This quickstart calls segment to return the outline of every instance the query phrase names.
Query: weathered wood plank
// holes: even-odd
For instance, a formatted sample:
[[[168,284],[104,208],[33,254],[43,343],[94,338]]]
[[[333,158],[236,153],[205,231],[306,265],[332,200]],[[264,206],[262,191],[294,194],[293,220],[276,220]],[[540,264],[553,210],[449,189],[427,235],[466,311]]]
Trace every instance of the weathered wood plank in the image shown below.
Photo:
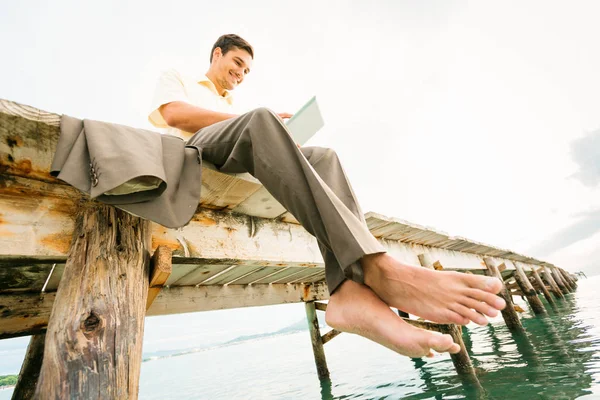
[[[22,104],[0,99],[0,174],[30,178],[62,185],[60,181],[50,176],[49,171],[60,133],[60,115],[44,111]],[[257,180],[248,174],[224,174],[219,172],[209,163],[204,163],[202,175],[202,193],[198,203],[205,207],[215,209],[234,209],[263,186]],[[250,203],[242,209],[249,215],[271,218],[273,213],[267,207],[273,210],[282,206],[267,192],[262,198],[267,198],[268,206],[263,205],[254,209]]]
[[[50,313],[57,293],[8,293],[6,294],[0,294],[0,339],[37,334],[45,332]]]
[[[84,398],[107,399],[122,398],[137,399],[142,352],[142,341],[146,301],[148,292],[151,232],[149,222],[122,212],[112,207],[95,203],[84,204],[78,217],[73,237],[73,242],[49,320],[42,367],[36,393],[36,398]]]
[[[261,186],[256,191],[238,204],[233,210],[235,212],[250,215],[259,215],[265,218],[276,218],[281,216],[287,211],[281,204],[277,202],[267,190],[267,189]]]
[[[317,300],[327,300],[329,296],[327,286],[323,281],[308,285],[298,284],[263,284],[245,285],[182,287],[175,287],[163,288],[147,312],[148,316],[195,312],[235,308],[261,306]],[[45,331],[55,298],[57,293],[36,294],[32,293],[0,294],[0,339],[30,335]]]

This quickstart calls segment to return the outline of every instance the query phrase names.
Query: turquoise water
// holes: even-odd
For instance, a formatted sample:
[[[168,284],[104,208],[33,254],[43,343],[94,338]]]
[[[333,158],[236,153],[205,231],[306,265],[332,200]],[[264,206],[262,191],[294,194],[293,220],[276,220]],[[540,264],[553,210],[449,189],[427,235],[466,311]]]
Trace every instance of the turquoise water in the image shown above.
[[[399,356],[382,347],[356,336],[342,334],[326,345],[325,350],[331,376],[329,381],[318,382],[308,332],[268,336],[231,345],[220,346],[185,355],[156,359],[142,363],[140,399],[432,399],[600,399],[600,298],[598,291],[600,277],[580,280],[577,292],[569,295],[553,309],[542,299],[549,311],[548,317],[534,317],[524,302],[516,301],[527,311],[521,316],[526,335],[510,334],[500,316],[485,327],[471,325],[464,329],[463,338],[476,368],[481,387],[464,384],[456,374],[449,357],[440,355],[430,360],[413,360]],[[9,399],[13,390],[2,390],[0,400]]]
[[[325,346],[331,381],[319,382],[316,373],[308,333],[304,332],[267,338],[182,356],[144,362],[142,369],[140,398],[145,399],[417,399],[549,399],[600,398],[600,297],[597,293],[600,277],[581,280],[577,291],[569,295],[553,309],[543,300],[549,311],[548,317],[534,317],[524,303],[518,301],[525,310],[522,320],[526,335],[513,335],[506,328],[501,318],[496,318],[486,327],[471,325],[464,330],[463,338],[477,370],[481,388],[464,385],[454,371],[449,356],[438,356],[432,360],[413,360],[399,356],[382,347],[355,336],[342,334]]]

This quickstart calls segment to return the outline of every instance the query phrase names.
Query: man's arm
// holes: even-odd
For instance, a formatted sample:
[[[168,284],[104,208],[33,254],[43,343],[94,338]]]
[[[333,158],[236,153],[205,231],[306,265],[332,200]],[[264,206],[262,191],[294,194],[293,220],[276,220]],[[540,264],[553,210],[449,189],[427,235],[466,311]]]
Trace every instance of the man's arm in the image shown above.
[[[198,107],[182,101],[175,101],[163,105],[158,109],[167,124],[172,127],[188,132],[194,133],[203,128],[218,122],[237,117],[237,115],[217,112]]]

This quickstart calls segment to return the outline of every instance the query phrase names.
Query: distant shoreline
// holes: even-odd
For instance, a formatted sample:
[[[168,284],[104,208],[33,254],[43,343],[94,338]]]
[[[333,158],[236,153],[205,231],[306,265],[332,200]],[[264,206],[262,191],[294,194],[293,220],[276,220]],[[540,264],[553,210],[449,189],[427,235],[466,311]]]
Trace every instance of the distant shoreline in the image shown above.
[[[0,386],[0,391],[5,390],[7,390],[15,387],[17,385],[11,385],[9,386]]]

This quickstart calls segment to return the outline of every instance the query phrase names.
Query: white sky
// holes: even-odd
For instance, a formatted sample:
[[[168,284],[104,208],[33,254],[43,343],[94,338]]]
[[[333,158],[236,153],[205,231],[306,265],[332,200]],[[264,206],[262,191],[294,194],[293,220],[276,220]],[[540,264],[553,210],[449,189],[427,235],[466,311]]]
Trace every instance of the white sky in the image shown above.
[[[341,157],[364,209],[438,228],[442,231],[537,256],[573,270],[589,264],[591,252],[600,246],[600,237],[589,235],[576,249],[531,254],[545,239],[582,220],[579,214],[592,212],[600,208],[600,187],[586,186],[572,176],[579,170],[571,155],[571,142],[600,128],[600,52],[598,48],[600,3],[593,1],[476,1],[305,1],[301,2],[259,1],[204,2],[200,1],[115,1],[3,2],[0,6],[0,32],[5,39],[0,78],[0,97],[55,112],[149,128],[146,117],[156,77],[163,68],[176,67],[186,72],[205,73],[212,44],[221,33],[237,33],[251,42],[257,51],[253,71],[235,94],[242,110],[264,105],[281,112],[293,112],[316,93],[327,125],[309,144],[335,148]]]

